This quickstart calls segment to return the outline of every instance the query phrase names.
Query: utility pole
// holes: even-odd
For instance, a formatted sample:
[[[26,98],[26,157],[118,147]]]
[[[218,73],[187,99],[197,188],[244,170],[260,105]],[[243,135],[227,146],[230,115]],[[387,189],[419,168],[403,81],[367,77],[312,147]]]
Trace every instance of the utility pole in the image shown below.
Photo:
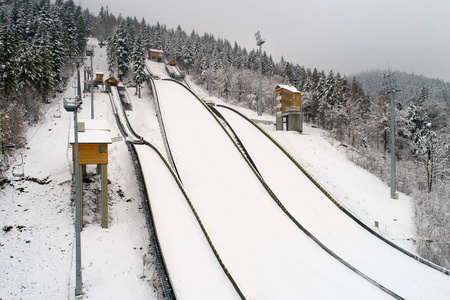
[[[259,73],[260,77],[259,86],[259,90],[258,109],[258,116],[261,116],[262,114],[262,44],[266,43],[265,42],[265,40],[261,38],[260,32],[258,29],[258,31],[255,35],[257,43],[257,44],[259,47]]]
[[[383,84],[385,87],[385,93],[389,95],[390,99],[390,127],[391,135],[390,142],[391,164],[391,188],[390,195],[392,199],[397,199],[396,188],[396,175],[395,152],[395,105],[393,97],[393,94],[402,91],[395,85],[395,80],[391,77],[392,75],[388,69],[388,73],[384,74],[384,80]]]
[[[77,112],[81,105],[81,94],[80,73],[79,69],[80,65],[84,62],[85,57],[75,57],[75,61],[77,69],[77,79],[78,87],[77,91],[78,95],[76,96],[74,101],[68,101],[64,98],[64,106],[66,110],[74,112],[74,145],[75,183],[76,201],[75,206],[76,213],[75,217],[76,249],[76,278],[75,295],[75,299],[82,299],[82,285],[81,262],[81,226],[82,228],[81,219],[81,205],[80,179],[78,141],[78,129]]]
[[[208,60],[209,62],[208,85],[209,96],[212,96],[212,70],[211,55],[209,55]]]
[[[91,119],[94,119],[94,109],[93,90],[94,85],[93,74],[93,59],[94,51],[93,47],[91,47],[86,50],[86,56],[89,56],[90,58],[90,71],[91,89]]]

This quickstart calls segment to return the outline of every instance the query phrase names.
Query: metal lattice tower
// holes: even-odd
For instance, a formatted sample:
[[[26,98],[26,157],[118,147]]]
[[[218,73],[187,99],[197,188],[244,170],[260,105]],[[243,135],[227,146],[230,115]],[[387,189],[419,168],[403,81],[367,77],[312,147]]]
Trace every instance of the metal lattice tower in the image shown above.
[[[265,42],[265,40],[261,38],[260,32],[258,29],[258,31],[255,35],[257,43],[257,44],[259,47],[259,76],[260,74],[259,90],[258,109],[258,116],[261,116],[262,114],[262,44],[266,43]]]
[[[396,175],[395,152],[395,105],[393,97],[393,94],[401,91],[397,86],[394,79],[388,69],[388,73],[384,74],[384,80],[383,85],[385,89],[385,94],[388,94],[390,98],[390,127],[391,135],[390,142],[391,164],[391,190],[390,195],[392,199],[397,199],[396,188]]]

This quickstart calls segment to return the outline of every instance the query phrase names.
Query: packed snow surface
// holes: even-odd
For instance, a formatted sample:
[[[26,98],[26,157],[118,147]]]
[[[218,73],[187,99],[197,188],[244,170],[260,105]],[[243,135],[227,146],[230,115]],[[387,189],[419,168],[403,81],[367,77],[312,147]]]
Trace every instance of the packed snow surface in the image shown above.
[[[252,158],[262,176],[280,200],[298,221],[322,242],[337,254],[366,275],[405,298],[410,299],[415,298],[424,299],[428,297],[443,299],[450,293],[449,277],[407,256],[371,234],[351,219],[333,204],[292,162],[285,154],[259,130],[249,122],[236,113],[226,108],[217,108],[232,126]],[[309,139],[309,135],[295,135],[292,139]],[[340,176],[346,177],[347,169],[340,169]],[[387,197],[387,193],[383,195],[384,190],[380,190],[379,198]],[[399,201],[393,201],[392,206],[399,205]]]
[[[184,186],[204,224],[222,259],[245,296],[251,299],[291,298],[301,294],[321,298],[331,297],[350,298],[380,298],[388,296],[345,267],[323,251],[291,222],[267,192],[248,166],[238,150],[203,104],[183,86],[172,81],[155,81],[168,138],[173,155]],[[325,280],[327,289],[320,288]]]

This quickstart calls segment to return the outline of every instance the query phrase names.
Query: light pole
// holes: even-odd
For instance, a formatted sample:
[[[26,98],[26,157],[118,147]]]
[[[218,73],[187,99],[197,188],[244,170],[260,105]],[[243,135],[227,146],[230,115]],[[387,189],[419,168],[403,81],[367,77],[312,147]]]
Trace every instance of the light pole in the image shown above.
[[[75,209],[76,217],[75,215],[76,253],[76,280],[75,295],[76,299],[80,299],[82,296],[82,288],[81,265],[81,198],[79,184],[79,176],[80,172],[79,167],[78,137],[77,111],[81,108],[81,102],[78,96],[74,98],[64,98],[64,108],[69,112],[74,112],[74,154],[75,176],[75,192],[76,196]]]
[[[392,74],[389,72],[386,74],[384,74],[385,82],[383,83],[385,86],[385,94],[389,94],[390,100],[390,126],[391,136],[390,140],[391,168],[391,188],[390,195],[392,199],[396,199],[396,175],[395,152],[395,114],[393,94],[400,91],[395,84],[393,78],[391,78]]]
[[[77,113],[81,106],[81,93],[80,74],[79,70],[80,64],[84,62],[85,57],[75,57],[75,61],[77,69],[77,84],[78,82],[77,95],[75,98],[64,98],[64,108],[70,112],[74,112],[74,148],[75,180],[75,188],[76,198],[75,209],[76,213],[75,220],[76,246],[76,275],[75,298],[78,299],[82,299],[82,285],[81,262],[81,201],[80,184],[79,180],[80,176],[79,164],[78,133]]]
[[[260,77],[259,86],[259,90],[258,109],[258,116],[261,116],[262,114],[262,44],[266,43],[265,42],[265,40],[261,38],[260,31],[258,31],[255,35],[257,43],[257,44],[259,47],[259,73]]]
[[[91,92],[91,119],[94,119],[94,109],[93,90],[94,85],[93,74],[93,59],[94,51],[93,46],[92,48],[88,48],[86,51],[86,56],[89,56],[90,58],[90,66]]]

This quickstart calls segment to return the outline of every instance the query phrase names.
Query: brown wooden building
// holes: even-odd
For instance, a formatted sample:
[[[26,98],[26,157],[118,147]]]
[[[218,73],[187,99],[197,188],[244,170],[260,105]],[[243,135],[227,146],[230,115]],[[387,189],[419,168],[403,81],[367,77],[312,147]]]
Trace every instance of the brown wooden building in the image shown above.
[[[281,84],[276,87],[275,91],[276,95],[277,105],[276,126],[277,130],[291,130],[298,131],[302,132],[303,128],[303,123],[301,101],[301,93],[294,86],[288,85],[281,85]]]
[[[162,62],[162,61],[164,57],[164,52],[162,50],[150,49],[149,48],[148,55],[148,59],[152,60],[153,61]]]
[[[118,86],[119,82],[119,80],[117,80],[117,79],[113,77],[109,77],[109,78],[105,80],[105,83],[107,91],[110,91],[110,87],[113,86]]]
[[[286,111],[287,107],[297,108],[301,110],[301,93],[294,86],[288,85],[277,85],[275,92],[277,95],[277,101],[282,105],[279,108],[282,114],[287,112]]]
[[[107,175],[108,153],[108,145],[112,143],[109,127],[106,120],[87,119],[89,120],[80,120],[78,123],[78,154],[80,169],[81,169],[79,181],[82,182],[82,178],[86,171],[86,165],[93,164],[97,164],[97,170],[101,175],[101,183],[102,205],[101,213],[102,215],[102,228],[108,228],[108,196]],[[74,138],[73,129],[71,129],[70,140],[73,150],[74,146]],[[80,195],[83,195],[83,191],[82,184],[80,184]]]

